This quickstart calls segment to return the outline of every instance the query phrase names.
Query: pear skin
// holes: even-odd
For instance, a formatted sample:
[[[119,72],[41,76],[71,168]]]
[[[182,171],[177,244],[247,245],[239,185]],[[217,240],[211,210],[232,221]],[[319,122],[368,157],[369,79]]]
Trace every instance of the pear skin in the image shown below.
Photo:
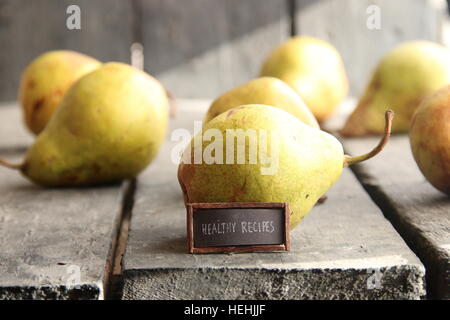
[[[263,64],[260,74],[262,76],[270,76],[279,78],[291,86],[300,96],[305,103],[310,109],[318,121],[321,122],[333,114],[338,106],[348,94],[349,86],[347,77],[342,59],[338,51],[330,44],[319,39],[303,36],[298,36],[292,38],[273,50]]]
[[[205,124],[202,130],[187,147],[178,168],[178,177],[186,203],[203,202],[288,202],[291,210],[291,228],[295,227],[311,209],[323,194],[336,182],[346,165],[365,160],[379,152],[387,141],[387,137],[377,149],[366,155],[354,158],[345,155],[341,144],[334,136],[305,124],[292,115],[278,108],[264,105],[245,105],[226,111]],[[240,143],[230,152],[231,158],[227,154],[229,139],[227,135],[230,131],[241,129],[248,133],[255,132],[255,139],[260,139],[266,131],[267,138],[264,143],[259,142],[258,157],[251,157],[251,145],[245,146],[245,158],[239,162],[238,150]],[[222,145],[218,144],[215,149],[211,147],[211,139],[205,138],[210,132],[219,136],[213,142],[222,141]],[[262,153],[269,155],[271,161],[263,160]],[[198,160],[199,149],[204,161]]]
[[[427,180],[437,189],[450,196],[450,86],[445,86],[423,101],[414,114],[411,123],[409,134],[411,149],[415,160],[419,168]]]
[[[78,80],[68,92],[48,124],[28,151],[23,164],[9,167],[20,169],[24,176],[39,185],[54,187],[67,186],[84,186],[110,183],[134,177],[146,167],[156,155],[165,136],[168,122],[169,106],[165,90],[158,81],[144,72],[123,63],[108,63]],[[0,164],[8,166],[3,160]]]
[[[316,128],[320,128],[314,116],[295,91],[284,82],[274,77],[262,77],[250,81],[226,92],[216,99],[211,105],[204,119],[204,123],[206,123],[218,115],[228,110],[238,106],[250,104],[261,104],[268,105],[279,108],[290,113],[306,124]]]
[[[439,44],[426,41],[414,41],[404,43],[396,47],[383,58],[377,66],[365,91],[358,103],[356,108],[347,121],[340,133],[345,136],[360,136],[374,134],[379,134],[383,132],[383,122],[380,118],[388,105],[396,113],[396,120],[393,124],[392,133],[404,133],[408,132],[412,116],[422,100],[439,88],[450,83],[450,50]]]
[[[27,66],[22,75],[19,90],[19,100],[22,106],[24,122],[29,130],[33,133],[37,135],[43,130],[57,107],[62,100],[65,94],[74,82],[84,75],[100,67],[101,62],[89,56],[73,51],[60,50],[58,51],[51,51],[41,55],[34,60]]]

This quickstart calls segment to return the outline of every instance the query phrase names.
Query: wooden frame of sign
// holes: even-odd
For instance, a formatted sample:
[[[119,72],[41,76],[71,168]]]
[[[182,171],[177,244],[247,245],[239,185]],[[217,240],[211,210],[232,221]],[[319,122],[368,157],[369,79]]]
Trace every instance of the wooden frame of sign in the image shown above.
[[[241,252],[278,251],[290,251],[290,213],[288,203],[277,203],[237,202],[235,203],[187,203],[187,244],[189,253],[218,253]]]

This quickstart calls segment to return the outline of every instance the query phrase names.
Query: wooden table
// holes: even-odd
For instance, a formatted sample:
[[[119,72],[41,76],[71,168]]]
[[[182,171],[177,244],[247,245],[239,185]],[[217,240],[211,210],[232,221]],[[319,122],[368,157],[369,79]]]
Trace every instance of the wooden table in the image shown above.
[[[120,218],[122,214],[122,199],[126,187],[120,185],[98,188],[64,189],[45,189],[32,184],[18,173],[4,168],[0,168],[0,299],[102,299],[108,287]],[[0,156],[11,159],[19,159],[23,157],[23,152],[33,139],[24,129],[20,117],[19,108],[15,105],[0,107]]]
[[[408,138],[405,134],[392,137],[389,145],[379,157],[361,164],[354,167],[354,171],[366,190],[409,245],[421,259],[427,269],[428,295],[433,298],[450,299],[450,198],[432,187],[424,178],[413,159]],[[368,144],[376,143],[374,138],[362,138],[344,140],[345,149],[351,154],[358,154],[365,151]]]
[[[438,291],[427,291],[434,297],[445,297],[448,292],[448,269],[442,268],[445,256],[435,260],[433,254],[428,259],[419,248],[422,243],[432,253],[435,243],[446,249],[450,223],[448,219],[449,203],[423,183],[424,192],[413,192],[412,188],[398,188],[395,198],[405,202],[389,202],[389,208],[396,207],[396,211],[415,216],[411,211],[429,205],[433,206],[434,216],[439,216],[439,228],[428,229],[433,221],[429,220],[414,224],[414,228],[398,228],[395,219],[387,220],[380,209],[390,218],[376,197],[374,201],[351,170],[345,170],[340,180],[328,193],[328,200],[315,208],[292,233],[292,248],[291,252],[263,253],[191,255],[186,253],[184,207],[176,176],[176,164],[169,160],[174,142],[170,140],[172,130],[179,127],[193,131],[193,120],[201,119],[209,102],[200,100],[180,100],[177,117],[171,121],[171,129],[159,156],[139,178],[136,189],[128,184],[99,188],[65,189],[44,189],[33,185],[16,172],[0,168],[0,298],[18,299],[98,299],[116,297],[127,299],[214,299],[302,299],[306,298],[339,299],[417,299],[425,297],[425,270],[427,274],[427,288],[436,288],[437,282],[443,283]],[[19,159],[32,138],[23,129],[18,106],[0,106],[0,157]],[[434,243],[426,237],[437,230],[437,239]],[[412,238],[419,244],[409,249],[403,238],[410,244]],[[352,144],[345,141],[345,145],[352,153],[360,150],[350,148]],[[401,204],[418,199],[423,199],[409,206]],[[409,163],[411,170],[416,170],[413,163]],[[429,261],[441,261],[435,265]],[[365,150],[370,142],[363,144]],[[360,178],[366,187],[366,180]]]

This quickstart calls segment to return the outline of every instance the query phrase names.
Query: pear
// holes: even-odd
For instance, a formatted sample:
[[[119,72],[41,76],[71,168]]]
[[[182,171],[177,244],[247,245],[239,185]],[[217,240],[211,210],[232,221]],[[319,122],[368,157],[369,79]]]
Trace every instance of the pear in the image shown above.
[[[274,77],[262,77],[250,81],[240,86],[228,91],[216,99],[211,105],[204,119],[204,123],[206,123],[218,115],[234,107],[249,104],[262,104],[277,107],[290,113],[305,123],[316,128],[320,128],[314,116],[295,91],[284,82]]]
[[[450,86],[445,86],[423,101],[414,114],[411,123],[409,134],[411,149],[415,160],[419,168],[428,181],[437,189],[450,196]]]
[[[158,81],[144,72],[125,64],[112,62],[108,63],[79,79],[68,92],[48,124],[28,151],[23,164],[15,165],[2,160],[0,164],[18,169],[28,178],[37,184],[45,186],[83,186],[110,183],[134,177],[146,167],[156,155],[165,136],[168,122],[169,105],[165,90]]]
[[[338,179],[344,167],[370,158],[377,154],[387,142],[392,118],[390,110],[386,115],[387,129],[385,135],[379,145],[369,153],[358,157],[351,157],[344,154],[342,145],[335,137],[321,130],[305,124],[292,115],[278,108],[264,105],[244,105],[232,109],[221,114],[205,124],[200,133],[195,136],[184,152],[178,168],[178,179],[184,195],[185,203],[212,202],[288,202],[291,212],[291,228],[294,228],[311,209],[318,200]],[[237,147],[233,147],[236,141]]]
[[[99,67],[102,64],[98,60],[83,54],[72,51],[58,50],[60,51],[51,51],[41,55],[34,60],[27,66],[22,75],[19,90],[19,99],[22,106],[24,121],[29,130],[37,135],[43,130],[55,110],[72,84],[81,77],[86,74]]]
[[[295,90],[310,109],[318,121],[321,122],[333,114],[336,108],[348,94],[348,81],[342,59],[338,51],[330,44],[319,39],[303,36],[298,36],[290,39],[273,50],[263,64],[260,74],[263,76],[271,76],[279,78],[288,84]]]
[[[379,119],[384,110],[386,105],[390,105],[396,114],[396,119],[391,132],[400,133],[408,132],[412,115],[424,98],[443,86],[450,84],[450,50],[439,44],[427,41],[413,41],[401,44],[388,53],[378,64],[364,93],[360,99],[356,108],[347,121],[341,132],[345,136],[360,136],[370,134],[377,134],[383,132],[383,122]]]

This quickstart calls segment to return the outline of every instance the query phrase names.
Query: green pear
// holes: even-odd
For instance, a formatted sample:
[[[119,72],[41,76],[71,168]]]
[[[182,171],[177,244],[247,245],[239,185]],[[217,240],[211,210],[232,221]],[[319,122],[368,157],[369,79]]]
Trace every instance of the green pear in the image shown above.
[[[450,196],[450,86],[445,86],[423,101],[413,116],[409,133],[410,143],[413,155],[416,162],[421,171],[426,178],[434,187]]]
[[[28,178],[37,184],[45,186],[79,186],[105,184],[134,177],[146,167],[156,155],[165,136],[168,122],[168,100],[165,90],[158,81],[144,72],[125,64],[108,63],[79,79],[68,92],[48,124],[27,152],[24,162],[19,165],[13,165],[1,160],[1,164],[18,169]]]
[[[305,123],[316,128],[320,128],[314,116],[295,91],[284,82],[274,77],[262,77],[250,81],[240,86],[228,91],[216,99],[211,105],[204,119],[204,123],[206,123],[218,115],[228,110],[238,106],[249,104],[262,104],[277,107],[290,113]]]
[[[72,84],[84,75],[100,67],[101,62],[89,56],[73,51],[60,50],[58,51],[51,51],[41,55],[34,60],[27,66],[22,75],[19,90],[19,99],[22,106],[24,122],[30,131],[37,135],[43,130],[57,107]]]
[[[379,118],[384,111],[386,105],[391,106],[397,116],[392,131],[396,133],[404,133],[408,132],[412,115],[424,98],[438,89],[450,83],[450,50],[439,44],[427,41],[413,41],[401,44],[388,53],[378,64],[364,93],[360,99],[356,108],[347,121],[341,132],[345,136],[360,136],[370,134],[378,134],[383,132],[383,123]]]
[[[330,44],[322,40],[310,37],[302,36],[298,36],[290,39],[273,50],[263,64],[260,74],[263,76],[271,76],[279,78],[291,86],[300,96],[305,103],[311,110],[318,121],[321,122],[333,114],[337,107],[347,95],[349,86],[345,70],[342,59],[338,51]]]
[[[292,115],[278,108],[264,105],[244,105],[226,111],[205,124],[200,133],[195,136],[185,150],[178,168],[178,178],[186,203],[209,202],[288,202],[291,212],[291,228],[295,227],[310,210],[322,195],[334,184],[341,174],[344,167],[367,159],[377,154],[388,140],[392,113],[387,113],[387,131],[381,143],[370,153],[357,157],[351,157],[344,154],[342,145],[335,137],[323,131],[305,124]]]

